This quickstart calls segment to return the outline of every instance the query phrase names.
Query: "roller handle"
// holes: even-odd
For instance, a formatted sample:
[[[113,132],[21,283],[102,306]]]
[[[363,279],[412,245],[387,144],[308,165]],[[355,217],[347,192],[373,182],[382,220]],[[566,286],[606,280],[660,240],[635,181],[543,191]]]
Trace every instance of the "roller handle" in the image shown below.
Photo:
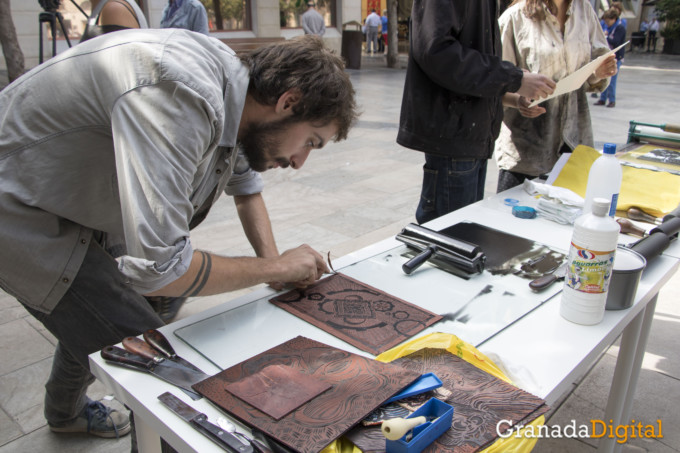
[[[424,250],[420,253],[402,265],[402,270],[408,275],[409,275],[433,256],[436,251],[436,246],[429,246]]]
[[[643,237],[646,235],[646,231],[639,227],[634,224],[630,220],[623,218],[619,218],[615,221],[620,225],[620,232],[625,234],[629,234],[641,237]]]
[[[665,124],[662,126],[662,130],[666,132],[679,133],[680,133],[680,125],[670,124]]]
[[[396,440],[400,439],[409,431],[415,427],[424,423],[427,421],[426,416],[418,416],[420,417],[408,418],[396,418],[384,421],[381,427],[381,431],[386,438],[390,440]]]
[[[144,341],[136,337],[129,336],[131,337],[125,337],[122,342],[124,348],[128,351],[150,360],[152,360],[157,363],[164,359],[159,353],[148,344]]]
[[[627,214],[628,218],[639,221],[641,221],[653,224],[660,224],[662,219],[659,219],[646,213],[638,208],[634,207],[628,208]]]
[[[670,244],[670,238],[665,234],[661,232],[655,232],[633,244],[630,248],[643,256],[648,262],[652,259],[661,254]]]
[[[651,230],[649,234],[654,233],[661,232],[665,234],[670,237],[677,234],[680,229],[680,217],[676,217],[667,220],[662,223]]]

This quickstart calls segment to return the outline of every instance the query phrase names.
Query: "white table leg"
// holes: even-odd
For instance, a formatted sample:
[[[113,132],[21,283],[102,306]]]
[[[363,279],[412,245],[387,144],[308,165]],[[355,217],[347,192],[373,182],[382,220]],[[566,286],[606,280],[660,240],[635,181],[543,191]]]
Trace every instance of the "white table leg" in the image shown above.
[[[655,312],[658,294],[648,303],[644,313],[644,318],[637,345],[634,361],[624,405],[621,415],[621,421],[627,424],[630,420],[630,415],[639,376],[652,324]],[[624,444],[617,443],[614,452],[620,452]]]
[[[160,438],[159,434],[152,429],[136,412],[134,419],[137,441],[138,453],[161,453]]]
[[[629,406],[627,399],[634,392],[634,388],[631,384],[631,376],[634,368],[640,369],[641,363],[641,357],[639,363],[636,363],[639,339],[641,330],[645,316],[646,310],[642,310],[630,323],[623,331],[614,374],[603,421],[608,424],[612,421],[614,428],[621,423],[624,407]],[[609,453],[613,453],[616,447],[616,438],[604,436],[599,441],[598,451]]]

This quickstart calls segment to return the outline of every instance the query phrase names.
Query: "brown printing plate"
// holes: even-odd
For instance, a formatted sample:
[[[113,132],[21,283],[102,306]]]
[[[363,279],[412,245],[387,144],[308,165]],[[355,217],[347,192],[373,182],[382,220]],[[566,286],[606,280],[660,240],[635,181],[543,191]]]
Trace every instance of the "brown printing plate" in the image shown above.
[[[498,429],[502,432],[509,427],[506,423],[497,428],[500,420],[512,420],[514,426],[526,424],[543,414],[549,409],[543,400],[504,381],[497,378],[443,349],[426,348],[390,362],[418,373],[432,372],[442,380],[444,387],[452,393],[443,400],[454,407],[453,423],[451,428],[423,451],[428,453],[441,452],[472,453],[485,448],[498,438]],[[357,426],[345,436],[364,452],[384,451],[385,441],[378,427]]]
[[[341,350],[307,338],[299,336],[227,369],[193,386],[194,389],[224,410],[247,425],[259,429],[284,445],[303,453],[317,452],[362,420],[389,398],[416,380],[423,373],[406,370],[396,365],[384,363]],[[320,394],[278,420],[271,417],[227,391],[227,386],[244,378],[255,374],[272,365],[284,365],[320,381],[332,385],[330,389]]]
[[[294,290],[269,300],[274,304],[308,322],[364,351],[377,355],[410,338],[441,319],[440,316],[342,274],[336,273],[303,290]]]

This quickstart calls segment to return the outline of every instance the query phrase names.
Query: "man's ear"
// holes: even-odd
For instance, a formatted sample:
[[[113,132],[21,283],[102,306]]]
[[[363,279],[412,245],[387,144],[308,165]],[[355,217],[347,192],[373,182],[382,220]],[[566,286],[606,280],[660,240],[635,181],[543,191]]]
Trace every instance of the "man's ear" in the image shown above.
[[[275,107],[275,112],[278,114],[282,114],[286,116],[291,115],[293,107],[297,104],[301,97],[299,90],[295,89],[290,89],[284,93],[280,96]]]

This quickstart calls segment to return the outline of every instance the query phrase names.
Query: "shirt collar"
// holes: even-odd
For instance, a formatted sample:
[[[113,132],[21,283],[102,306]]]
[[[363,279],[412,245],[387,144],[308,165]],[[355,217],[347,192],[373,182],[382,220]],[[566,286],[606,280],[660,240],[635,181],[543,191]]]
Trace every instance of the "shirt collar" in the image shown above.
[[[238,131],[244,107],[250,79],[248,68],[236,57],[229,66],[228,81],[224,93],[224,128],[218,145],[231,148],[236,146]]]

